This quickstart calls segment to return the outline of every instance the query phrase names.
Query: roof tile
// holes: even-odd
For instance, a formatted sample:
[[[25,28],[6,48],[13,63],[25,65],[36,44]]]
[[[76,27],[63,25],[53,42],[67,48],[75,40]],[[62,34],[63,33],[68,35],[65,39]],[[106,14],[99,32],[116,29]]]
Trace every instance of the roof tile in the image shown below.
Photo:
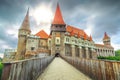
[[[35,35],[40,37],[41,38],[47,39],[49,36],[44,30],[39,31],[36,35],[35,33]]]

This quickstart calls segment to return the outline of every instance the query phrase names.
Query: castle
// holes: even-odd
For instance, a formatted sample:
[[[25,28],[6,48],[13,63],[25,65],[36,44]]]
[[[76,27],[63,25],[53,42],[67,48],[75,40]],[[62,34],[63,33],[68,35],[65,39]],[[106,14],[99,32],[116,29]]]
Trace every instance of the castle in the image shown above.
[[[93,40],[91,35],[89,36],[81,29],[75,27],[67,24],[65,23],[60,9],[59,4],[57,4],[57,6],[53,21],[52,20],[50,34],[48,35],[44,30],[40,30],[39,32],[34,35],[31,34],[31,32],[29,20],[29,10],[28,10],[26,15],[21,26],[19,30],[18,37],[18,44],[17,51],[15,55],[15,59],[22,59],[34,57],[39,57],[40,54],[53,55],[57,55],[68,56],[84,58],[89,58],[96,59],[98,55],[99,56],[115,56],[114,49],[111,45],[110,37],[108,36],[106,32],[105,32],[104,36],[103,41],[104,44],[96,44]]]

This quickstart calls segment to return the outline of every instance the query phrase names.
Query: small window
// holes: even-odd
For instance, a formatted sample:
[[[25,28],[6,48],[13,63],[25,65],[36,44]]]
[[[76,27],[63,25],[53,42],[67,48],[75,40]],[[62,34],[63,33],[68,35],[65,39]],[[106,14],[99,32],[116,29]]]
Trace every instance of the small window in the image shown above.
[[[57,43],[59,43],[59,39],[57,39]]]

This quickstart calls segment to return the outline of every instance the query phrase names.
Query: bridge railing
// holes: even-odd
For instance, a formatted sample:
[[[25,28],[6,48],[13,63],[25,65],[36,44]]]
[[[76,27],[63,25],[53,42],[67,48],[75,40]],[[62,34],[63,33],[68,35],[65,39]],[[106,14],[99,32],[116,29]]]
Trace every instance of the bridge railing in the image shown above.
[[[94,80],[120,80],[120,62],[114,61],[104,61],[106,60],[102,61],[104,60],[91,59],[77,58],[70,57],[62,56],[62,58],[75,67],[79,70],[84,73],[90,77]]]
[[[24,60],[11,62],[9,63],[3,63],[4,65],[2,76],[2,79],[0,80],[36,80],[38,77],[44,70],[48,65],[54,58],[53,56],[49,56],[47,57],[40,58],[30,59]]]

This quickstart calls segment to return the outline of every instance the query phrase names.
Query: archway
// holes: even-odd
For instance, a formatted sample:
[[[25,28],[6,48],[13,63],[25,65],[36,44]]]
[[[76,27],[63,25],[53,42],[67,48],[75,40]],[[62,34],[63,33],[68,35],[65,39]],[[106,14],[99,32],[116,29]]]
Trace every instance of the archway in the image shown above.
[[[57,53],[56,52],[55,57],[59,57],[60,55],[61,54]]]

